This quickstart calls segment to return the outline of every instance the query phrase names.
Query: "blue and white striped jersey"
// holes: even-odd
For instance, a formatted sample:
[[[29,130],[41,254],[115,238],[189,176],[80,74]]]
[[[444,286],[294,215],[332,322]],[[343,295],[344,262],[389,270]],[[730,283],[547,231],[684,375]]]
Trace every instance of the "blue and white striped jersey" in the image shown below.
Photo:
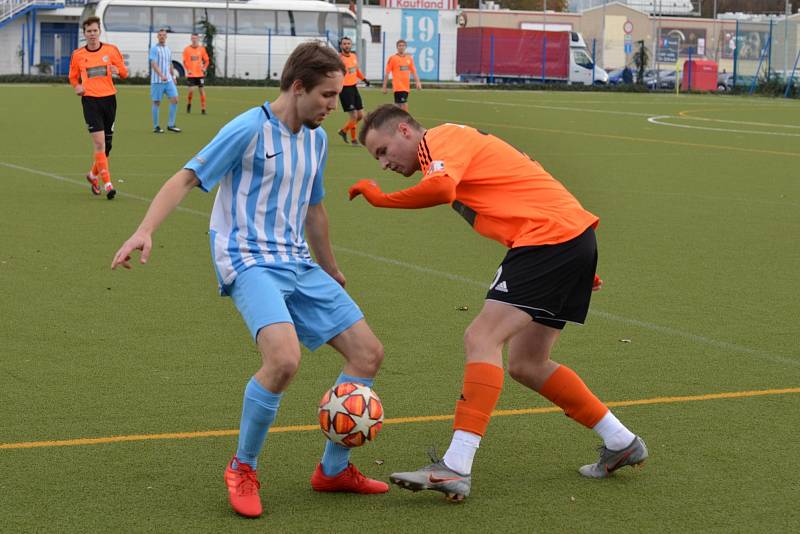
[[[279,262],[312,261],[304,235],[304,225],[308,207],[320,203],[324,197],[323,172],[327,156],[327,136],[322,128],[311,129],[304,126],[296,133],[292,132],[272,114],[267,101],[263,106],[246,111],[224,126],[212,141],[184,166],[197,174],[202,190],[209,191],[219,184],[210,222],[210,239],[213,259],[221,291],[248,267]]]
[[[172,80],[171,69],[171,51],[168,46],[155,44],[150,48],[148,65],[150,65],[150,61],[155,62],[163,74],[168,78],[167,82],[163,81],[153,68],[150,66],[151,76],[150,84],[161,83],[166,83]]]

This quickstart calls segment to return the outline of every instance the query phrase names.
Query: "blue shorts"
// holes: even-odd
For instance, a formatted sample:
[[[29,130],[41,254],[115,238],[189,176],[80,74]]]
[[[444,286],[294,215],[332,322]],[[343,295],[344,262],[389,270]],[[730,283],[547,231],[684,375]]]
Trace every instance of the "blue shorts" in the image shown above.
[[[162,97],[166,93],[167,97],[172,98],[178,98],[178,92],[177,87],[173,80],[168,82],[160,83],[151,83],[151,100],[155,102],[161,101]]]
[[[300,341],[312,352],[363,318],[363,313],[342,287],[317,264],[300,262],[285,262],[263,266],[259,265],[251,267],[239,274],[226,289],[246,323],[254,339],[262,327],[277,323],[293,323]]]

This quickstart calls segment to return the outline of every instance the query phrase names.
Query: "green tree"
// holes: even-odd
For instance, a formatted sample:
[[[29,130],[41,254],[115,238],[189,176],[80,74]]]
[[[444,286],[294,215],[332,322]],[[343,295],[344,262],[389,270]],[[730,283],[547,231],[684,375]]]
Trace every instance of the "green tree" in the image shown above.
[[[214,38],[217,32],[216,28],[208,19],[208,14],[206,10],[204,10],[203,18],[196,22],[203,34],[203,44],[209,57],[209,64],[206,73],[206,77],[210,80],[214,80],[216,77],[216,65],[214,51]]]

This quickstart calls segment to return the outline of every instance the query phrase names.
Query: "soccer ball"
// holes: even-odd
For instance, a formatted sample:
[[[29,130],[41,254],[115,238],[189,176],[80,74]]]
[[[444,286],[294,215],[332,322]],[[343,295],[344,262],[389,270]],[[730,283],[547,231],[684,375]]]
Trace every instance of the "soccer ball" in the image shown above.
[[[333,442],[348,448],[361,446],[369,441],[373,441],[382,427],[384,416],[382,405],[378,396],[368,387],[362,384],[354,383],[343,383],[335,386],[326,392],[320,401],[318,414],[320,427],[327,438]]]

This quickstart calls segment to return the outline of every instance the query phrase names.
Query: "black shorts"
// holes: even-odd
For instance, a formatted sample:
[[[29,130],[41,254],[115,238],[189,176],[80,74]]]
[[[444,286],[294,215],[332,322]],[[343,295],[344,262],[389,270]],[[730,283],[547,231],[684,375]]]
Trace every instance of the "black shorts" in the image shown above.
[[[204,77],[187,77],[186,80],[187,86],[191,86],[204,87]]]
[[[363,105],[361,97],[357,88],[354,84],[353,86],[344,86],[340,94],[340,102],[344,111],[349,112],[354,111],[363,110]]]
[[[400,104],[407,103],[409,95],[409,91],[398,91],[394,92],[394,103],[396,104]]]
[[[531,315],[534,321],[561,330],[567,322],[583,324],[588,313],[597,261],[597,244],[594,230],[590,227],[579,236],[569,241],[554,245],[526,246],[510,249],[499,268],[487,294],[486,299],[510,304]]]
[[[84,117],[89,133],[104,131],[108,134],[113,133],[116,111],[116,99],[114,95],[103,97],[95,97],[83,96],[81,99]]]

